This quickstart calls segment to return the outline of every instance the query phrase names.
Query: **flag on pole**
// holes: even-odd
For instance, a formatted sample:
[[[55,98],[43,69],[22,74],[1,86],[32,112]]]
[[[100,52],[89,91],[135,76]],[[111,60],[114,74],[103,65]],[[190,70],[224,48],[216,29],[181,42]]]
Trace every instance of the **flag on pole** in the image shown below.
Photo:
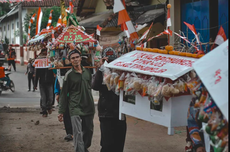
[[[71,15],[73,12],[74,5],[73,4],[71,0],[69,2],[69,11]]]
[[[58,21],[56,27],[60,26],[62,22],[61,18],[61,14],[60,17],[59,16]]]
[[[97,27],[97,29],[96,34],[100,36],[100,31],[102,30],[102,26],[101,28],[98,24]]]
[[[55,41],[54,30],[52,28],[52,43],[56,42]]]
[[[167,28],[166,29],[168,29],[168,27],[172,26],[171,25],[170,11],[170,8],[168,8],[167,15]]]
[[[28,30],[28,39],[26,40],[30,40],[30,36],[31,26],[33,23],[35,19],[36,14],[37,13],[33,14],[30,20]]]
[[[50,27],[52,22],[52,14],[53,10],[51,10],[50,13],[48,22],[46,28],[47,30],[51,28]]]
[[[196,30],[194,25],[195,24],[191,25],[188,23],[184,22],[184,23],[192,32],[195,36],[198,44],[200,43]]]
[[[170,8],[168,8],[167,15],[167,22],[166,31],[165,29],[164,34],[168,34],[168,35],[172,36],[172,32],[169,27],[171,26],[171,22],[170,13]]]
[[[215,40],[215,44],[219,45],[223,43],[223,42],[227,40],[223,27],[221,26]]]
[[[135,29],[127,12],[124,6],[120,0],[116,0],[115,2],[114,0],[114,6],[113,10],[115,14],[116,13],[118,12],[118,25],[119,25],[126,24],[128,31],[131,40],[137,39],[138,37],[137,33]],[[124,25],[123,26],[123,28],[127,28]]]
[[[37,15],[37,19],[36,28],[36,36],[40,31],[40,29],[42,17],[43,13],[42,12],[41,7],[39,7]]]
[[[188,23],[184,22],[184,23],[192,32],[194,34],[197,41],[197,44],[199,44],[201,48],[202,52],[203,50],[203,49],[201,45],[201,43],[199,39],[198,35],[195,28],[194,24],[192,25],[191,25]]]

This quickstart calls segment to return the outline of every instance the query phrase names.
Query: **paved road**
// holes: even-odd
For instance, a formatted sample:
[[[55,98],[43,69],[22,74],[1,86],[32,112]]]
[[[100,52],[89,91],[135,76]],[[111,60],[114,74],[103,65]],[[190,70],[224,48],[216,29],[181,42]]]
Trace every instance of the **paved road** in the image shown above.
[[[28,92],[27,90],[28,88],[27,75],[25,75],[26,69],[26,65],[22,66],[19,64],[16,65],[17,70],[15,73],[13,69],[11,72],[10,77],[13,81],[15,85],[15,92],[7,91],[3,91],[1,95],[0,96],[0,107],[6,106],[15,107],[39,107],[40,103],[40,94],[39,89],[34,92]],[[98,97],[98,92],[94,91],[92,91],[95,102],[97,103]],[[3,67],[7,67],[6,63]],[[55,105],[57,104],[56,102]]]

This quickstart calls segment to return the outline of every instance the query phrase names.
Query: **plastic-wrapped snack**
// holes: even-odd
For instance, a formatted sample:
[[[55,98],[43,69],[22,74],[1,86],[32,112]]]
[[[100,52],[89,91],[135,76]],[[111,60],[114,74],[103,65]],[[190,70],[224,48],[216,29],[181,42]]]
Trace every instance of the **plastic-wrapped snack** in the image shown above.
[[[164,84],[164,82],[161,82],[157,87],[155,93],[154,91],[154,95],[155,97],[160,95],[161,93],[162,88]]]
[[[196,73],[193,69],[190,73],[191,80],[192,79],[196,77]]]
[[[167,97],[171,97],[171,92],[170,85],[168,84],[164,84],[166,85],[163,85],[161,92],[162,96]]]
[[[103,83],[106,84],[107,87],[109,91],[110,89],[111,91],[110,80],[112,76],[112,75],[109,69],[107,68],[105,68],[103,74],[104,74],[103,79]]]
[[[150,96],[154,96],[154,92],[156,91],[158,83],[160,82],[156,81],[155,82],[155,77],[153,77],[149,80],[148,85],[147,94]]]
[[[208,120],[208,125],[212,126],[211,127],[211,132],[215,131],[217,128],[221,120],[220,121],[220,116],[219,112],[215,111],[216,112],[213,112],[211,116],[209,122]]]
[[[202,107],[201,105],[199,113],[198,118],[199,121],[207,123],[209,119],[208,114],[204,112],[203,108],[204,109],[203,105]]]
[[[124,87],[125,73],[123,72],[118,81],[118,88],[119,90],[123,88]]]
[[[118,85],[119,80],[120,76],[116,73],[114,77],[114,84],[117,85]]]
[[[143,96],[147,96],[148,94],[148,83],[149,85],[148,80],[143,80],[142,85],[141,83],[141,88],[142,92],[141,95]]]
[[[136,91],[140,91],[141,89],[142,80],[139,78],[134,77],[133,80],[133,89]]]
[[[170,92],[174,95],[179,94],[180,90],[179,92],[179,89],[176,88],[172,85],[170,85]]]
[[[124,91],[127,91],[127,87],[130,82],[130,77],[131,77],[129,73],[125,76],[124,87]]]
[[[188,82],[186,82],[187,87],[188,87],[192,94],[194,94],[196,90],[198,90],[201,84],[201,80],[197,77],[193,79],[192,79]]]
[[[125,95],[134,95],[135,94],[134,85],[134,77],[130,77],[129,80],[129,82],[126,86],[125,91]]]
[[[118,95],[120,94],[120,92],[118,84],[117,83],[115,90],[115,94]]]
[[[116,85],[118,84],[119,75],[115,72],[112,72],[112,75],[110,79],[110,85],[111,89],[115,89]],[[117,80],[117,82],[115,81],[115,77]],[[118,77],[118,79],[116,78],[117,77]]]

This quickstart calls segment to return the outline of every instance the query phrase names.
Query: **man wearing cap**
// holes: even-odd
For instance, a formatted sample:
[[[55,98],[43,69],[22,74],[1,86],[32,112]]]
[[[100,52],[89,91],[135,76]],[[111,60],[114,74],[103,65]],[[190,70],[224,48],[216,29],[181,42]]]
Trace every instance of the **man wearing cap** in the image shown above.
[[[72,67],[65,75],[62,88],[59,99],[59,113],[58,117],[59,121],[63,121],[63,115],[68,105],[70,113],[73,131],[74,144],[74,148],[75,152],[88,152],[87,149],[91,146],[91,142],[93,134],[93,127],[94,129],[93,120],[95,111],[94,102],[91,90],[91,76],[90,72],[81,65],[81,53],[76,49],[69,52],[69,59],[72,64]],[[67,94],[69,94],[69,98],[67,101]]]

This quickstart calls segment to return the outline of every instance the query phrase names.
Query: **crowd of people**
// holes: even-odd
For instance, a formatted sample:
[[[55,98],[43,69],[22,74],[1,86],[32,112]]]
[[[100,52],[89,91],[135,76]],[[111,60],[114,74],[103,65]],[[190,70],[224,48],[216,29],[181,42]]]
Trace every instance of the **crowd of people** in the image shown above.
[[[84,62],[80,50],[75,49],[69,51],[67,56],[70,62],[72,68],[65,71],[65,75],[62,88],[60,86],[55,70],[50,70],[47,68],[34,68],[32,59],[29,59],[25,74],[28,76],[28,91],[31,91],[31,80],[33,85],[33,91],[37,90],[38,83],[39,81],[40,103],[42,117],[46,117],[50,114],[52,114],[55,97],[58,103],[58,119],[60,122],[64,121],[64,123],[66,134],[65,140],[69,141],[73,140],[74,144],[74,152],[88,152],[88,149],[91,145],[94,127],[93,121],[95,112],[94,99],[93,101],[92,89],[99,92],[99,97],[97,109],[100,123],[101,139],[100,143],[101,147],[100,152],[123,152],[124,148],[127,128],[126,118],[119,120],[119,96],[112,91],[109,91],[103,81],[103,69],[102,67],[105,61],[112,62],[104,55],[96,65],[97,67],[96,73],[92,76],[92,71],[83,67]],[[185,148],[186,152],[192,151],[192,148],[196,152],[205,152],[204,144],[202,139],[202,135],[199,134],[200,125],[196,115],[197,111],[193,108],[192,101],[188,111],[188,117],[187,136],[186,140],[187,144]],[[9,66],[8,70],[10,70],[12,64],[16,72],[15,62],[11,59],[16,57],[15,51],[8,51],[9,61],[8,59]],[[5,69],[0,64],[0,79],[7,81],[3,74]],[[44,58],[47,54],[47,49],[42,49],[38,57],[39,58]],[[196,127],[196,134],[193,129],[190,129]],[[11,47],[9,50],[13,50]]]

